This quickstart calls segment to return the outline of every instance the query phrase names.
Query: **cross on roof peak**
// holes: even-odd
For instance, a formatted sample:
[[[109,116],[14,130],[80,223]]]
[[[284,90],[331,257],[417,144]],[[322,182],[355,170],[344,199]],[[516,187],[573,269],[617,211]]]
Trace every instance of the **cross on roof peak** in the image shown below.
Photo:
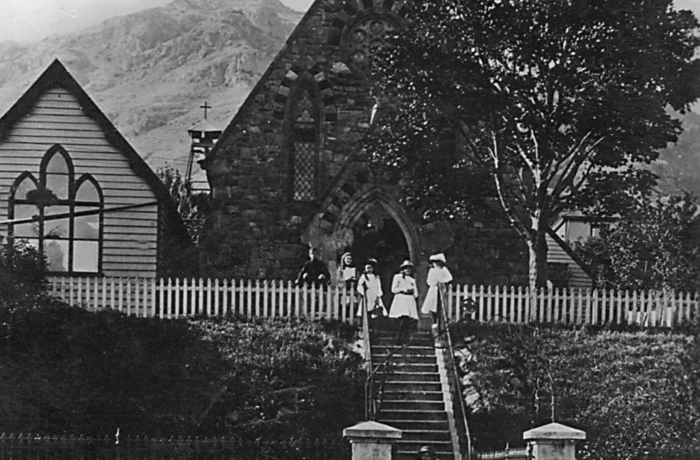
[[[208,104],[206,100],[204,103],[200,108],[204,109],[204,119],[207,119],[207,110],[213,107],[209,105]]]

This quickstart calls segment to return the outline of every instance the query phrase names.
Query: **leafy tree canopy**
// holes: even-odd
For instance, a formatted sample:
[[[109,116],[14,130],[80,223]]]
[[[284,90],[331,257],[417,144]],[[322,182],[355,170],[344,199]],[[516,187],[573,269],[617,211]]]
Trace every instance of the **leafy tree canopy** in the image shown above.
[[[625,206],[625,200],[646,193],[655,185],[655,176],[646,169],[635,168],[640,163],[649,163],[657,157],[657,150],[676,140],[681,125],[666,113],[667,105],[682,111],[700,95],[700,64],[691,58],[700,41],[695,32],[699,23],[690,11],[675,11],[670,0],[623,0],[614,4],[601,0],[428,0],[411,5],[407,18],[409,24],[390,38],[372,66],[378,92],[390,108],[380,120],[380,125],[367,140],[366,149],[374,162],[404,180],[407,203],[431,218],[469,215],[477,204],[497,202],[529,246],[531,284],[543,285],[546,260],[545,230],[560,213],[570,209],[596,209]]]
[[[603,230],[600,236],[576,245],[576,251],[591,268],[595,276],[595,283],[602,288],[631,289],[671,289],[687,292],[700,290],[700,221],[696,197],[690,193],[685,195],[642,201],[627,209],[613,227]]]

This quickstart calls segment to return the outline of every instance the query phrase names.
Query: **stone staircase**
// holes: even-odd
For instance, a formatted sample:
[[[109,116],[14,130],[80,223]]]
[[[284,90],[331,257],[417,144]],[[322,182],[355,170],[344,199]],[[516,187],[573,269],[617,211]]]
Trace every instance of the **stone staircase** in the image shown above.
[[[451,429],[454,425],[449,408],[451,399],[448,386],[437,358],[432,336],[427,332],[414,333],[407,345],[401,346],[396,343],[396,332],[380,331],[372,331],[371,338],[373,367],[382,366],[375,374],[375,388],[378,394],[378,411],[376,415],[377,421],[402,430],[403,434],[402,438],[394,447],[394,460],[416,460],[418,451],[424,446],[430,445],[440,460],[459,460],[459,456],[455,456],[455,446]]]

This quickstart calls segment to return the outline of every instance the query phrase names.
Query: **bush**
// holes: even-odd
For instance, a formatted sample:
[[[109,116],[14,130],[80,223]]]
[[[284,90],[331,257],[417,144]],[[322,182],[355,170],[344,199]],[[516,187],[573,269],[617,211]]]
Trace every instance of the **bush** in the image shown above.
[[[45,282],[47,267],[45,259],[41,253],[33,247],[20,240],[12,244],[0,237],[0,303],[5,304],[17,302],[30,302],[45,293]]]
[[[700,453],[700,382],[698,338],[688,334],[661,332],[637,332],[494,326],[476,326],[465,332],[475,341],[470,346],[474,359],[464,365],[471,373],[469,380],[479,396],[472,408],[470,423],[477,450],[501,449],[507,443],[514,445],[522,444],[522,432],[553,420],[585,430],[589,439],[580,449],[579,458],[593,460],[696,459]]]

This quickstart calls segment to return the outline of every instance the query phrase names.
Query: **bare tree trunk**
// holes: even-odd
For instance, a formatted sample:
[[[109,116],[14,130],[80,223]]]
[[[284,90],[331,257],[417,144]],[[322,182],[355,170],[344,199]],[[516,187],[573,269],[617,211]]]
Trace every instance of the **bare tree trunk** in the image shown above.
[[[533,293],[537,288],[546,287],[547,277],[547,257],[548,247],[546,239],[548,220],[541,212],[540,215],[531,217],[531,225],[527,241],[529,261],[529,287]]]

